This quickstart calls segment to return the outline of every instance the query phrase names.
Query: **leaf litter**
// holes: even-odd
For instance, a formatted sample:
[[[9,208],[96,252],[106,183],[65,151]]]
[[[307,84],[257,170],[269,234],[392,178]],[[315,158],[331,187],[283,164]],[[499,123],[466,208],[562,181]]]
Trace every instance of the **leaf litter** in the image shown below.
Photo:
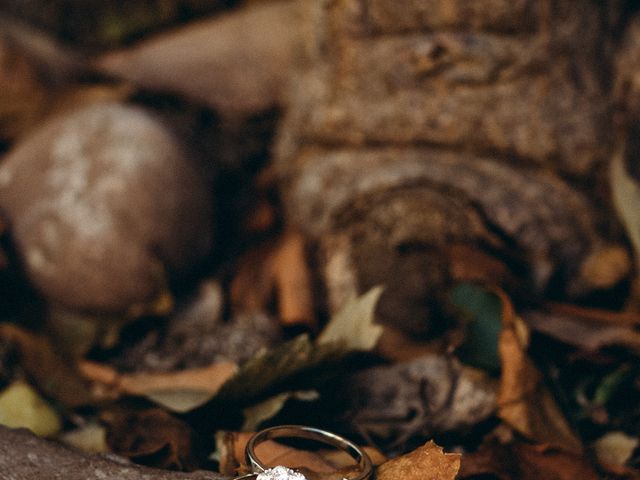
[[[206,465],[233,476],[244,467],[243,448],[252,431],[291,415],[293,403],[306,412],[318,408],[329,416],[329,400],[346,400],[331,426],[367,445],[378,445],[397,458],[389,460],[380,452],[365,446],[378,466],[378,480],[443,478],[556,479],[583,478],[634,478],[638,464],[637,395],[638,313],[632,310],[623,312],[554,303],[521,302],[521,292],[511,298],[494,284],[512,287],[516,281],[506,261],[468,244],[451,244],[446,250],[456,284],[449,295],[460,312],[459,325],[437,339],[413,338],[389,326],[376,325],[374,312],[383,287],[376,287],[348,303],[317,335],[289,335],[287,331],[317,332],[323,320],[314,269],[308,260],[311,247],[300,233],[289,231],[245,252],[229,279],[205,282],[198,297],[169,315],[145,320],[153,325],[137,343],[122,345],[117,337],[106,354],[90,342],[70,358],[56,342],[70,342],[69,332],[51,338],[13,324],[1,323],[2,365],[0,404],[1,423],[23,426],[90,452],[114,452],[140,463],[167,469],[192,470]],[[253,2],[234,13],[159,36],[134,47],[106,53],[91,67],[138,84],[75,85],[61,93],[47,90],[21,55],[0,44],[0,140],[8,145],[44,117],[94,103],[126,101],[143,89],[168,91],[217,108],[217,114],[231,122],[281,103],[284,66],[291,61],[292,30],[278,37],[277,57],[261,57],[260,28],[250,32],[259,41],[247,64],[228,71],[197,68],[203,55],[194,50],[179,61],[185,46],[209,34],[232,38],[259,16],[294,17],[294,9],[285,2],[253,9]],[[621,156],[612,162],[612,188],[617,208],[637,253],[637,182],[625,170]],[[341,461],[330,452],[299,450],[274,441],[262,446],[269,461],[324,469],[342,480]],[[626,274],[628,259],[619,250],[582,270],[594,286],[609,286]],[[82,470],[86,458],[18,433],[32,452],[78,465],[78,478],[93,478],[94,470]],[[254,235],[263,235],[276,224],[277,206],[263,202],[245,223]],[[242,74],[267,58],[274,58],[267,83]],[[14,459],[14,432],[2,430],[0,451]],[[94,460],[109,473],[123,467],[122,459]],[[216,431],[218,464],[206,463]],[[556,343],[542,355],[536,343],[541,337]],[[232,57],[238,45],[213,42],[213,49],[226,46]],[[126,479],[148,472],[127,466]],[[214,473],[196,474],[178,478],[218,478]],[[456,454],[446,453],[428,438],[433,437]],[[154,471],[155,478],[176,478],[166,471]],[[228,82],[239,75],[252,81]],[[626,397],[621,413],[613,410]],[[211,74],[220,88],[210,88]],[[327,374],[340,382],[322,381]],[[185,66],[176,76],[176,62]]]

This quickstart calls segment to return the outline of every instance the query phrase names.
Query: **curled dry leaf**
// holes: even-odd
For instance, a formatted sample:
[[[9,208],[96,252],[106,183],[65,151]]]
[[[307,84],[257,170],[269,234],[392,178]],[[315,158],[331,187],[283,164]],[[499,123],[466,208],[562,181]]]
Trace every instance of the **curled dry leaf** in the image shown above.
[[[614,431],[604,435],[594,443],[594,450],[599,463],[605,467],[614,468],[624,468],[625,464],[630,460],[634,452],[640,445],[640,439],[637,437],[632,437],[620,431]]]
[[[340,311],[333,316],[315,343],[306,335],[302,335],[271,350],[260,352],[243,366],[235,377],[230,379],[222,388],[217,397],[225,399],[251,399],[298,374],[321,365],[339,361],[354,351],[366,351],[374,348],[382,332],[382,328],[374,323],[374,311],[381,289],[377,287],[359,297],[353,299]]]
[[[45,87],[39,79],[34,66],[22,55],[15,49],[11,48],[9,43],[0,33],[0,141],[6,141],[13,140],[30,128],[37,122],[49,99]]]
[[[177,306],[175,313],[167,318],[163,328],[159,329],[157,325],[149,324],[150,330],[131,346],[124,348],[114,357],[109,360],[117,369],[130,372],[166,372],[206,367],[218,362],[234,362],[241,364],[252,358],[259,351],[270,348],[281,341],[282,333],[277,321],[261,311],[232,314],[230,318],[224,318],[223,313],[225,299],[222,289],[218,283],[213,281],[204,281],[200,286],[198,294]]]
[[[13,428],[27,428],[39,436],[48,437],[56,435],[62,428],[62,420],[56,411],[43,399],[38,394],[31,386],[18,380],[0,393],[0,424]]]
[[[588,351],[595,351],[608,346],[622,346],[636,352],[640,352],[640,333],[630,326],[611,324],[595,321],[567,313],[561,314],[542,311],[523,312],[523,317],[529,327],[536,331],[543,333],[563,342]]]
[[[279,1],[247,6],[237,11],[222,15],[146,41],[130,49],[110,53],[97,60],[95,67],[98,71],[128,80],[146,88],[175,92],[212,107],[227,117],[249,116],[279,105],[287,82],[297,43],[297,7],[295,1]]]
[[[262,423],[274,417],[282,410],[289,399],[294,399],[304,401],[313,401],[318,399],[319,393],[314,390],[305,391],[285,392],[276,395],[262,402],[243,409],[244,422],[241,428],[242,431],[257,431]]]
[[[591,464],[583,457],[560,450],[521,443],[505,445],[493,442],[482,445],[477,451],[463,455],[459,479],[470,479],[482,478],[486,475],[501,480],[573,480],[577,479],[586,480],[596,480],[601,478]]]
[[[636,263],[640,267],[640,186],[634,178],[627,172],[625,164],[625,158],[628,153],[624,151],[626,149],[620,149],[614,156],[610,165],[610,177],[613,200],[619,216],[626,228],[628,236],[632,243],[635,251]]]
[[[302,335],[273,349],[261,351],[239,368],[235,362],[216,362],[207,367],[163,373],[143,373],[123,374],[109,366],[85,360],[79,362],[79,368],[85,378],[94,382],[94,395],[110,399],[125,395],[144,396],[167,408],[177,412],[186,412],[199,407],[214,399],[236,400],[240,399],[249,400],[284,382],[293,376],[324,363],[338,361],[351,351],[372,349],[379,337],[381,328],[373,323],[373,313],[380,289],[375,289],[361,297],[353,300],[347,309],[335,316],[326,327],[326,334],[316,343],[312,342],[307,335]]]
[[[332,318],[318,338],[318,344],[343,343],[350,350],[368,351],[375,347],[383,331],[383,327],[375,323],[375,310],[384,288],[376,285],[366,293],[358,297],[351,298]]]
[[[315,330],[317,325],[312,287],[311,274],[306,257],[304,238],[297,232],[288,232],[274,244],[268,244],[247,253],[241,260],[236,274],[231,284],[231,300],[235,309],[241,311],[266,311],[275,294],[279,319],[283,325],[303,324]]]
[[[106,440],[107,433],[106,429],[103,425],[92,422],[84,425],[78,428],[64,433],[56,439],[66,445],[70,446],[84,452],[93,454],[110,452]]]
[[[17,326],[5,323],[0,325],[0,339],[14,346],[17,353],[20,366],[26,371],[41,391],[68,407],[75,407],[92,403],[94,399],[88,384],[77,369],[58,353],[46,337],[34,334]]]
[[[604,324],[611,324],[631,327],[634,326],[640,326],[640,313],[634,312],[620,312],[605,310],[594,308],[585,308],[577,305],[554,303],[547,303],[545,306],[548,311],[555,314],[572,316],[585,321],[589,321]]]
[[[348,456],[335,451],[320,450],[314,451],[302,450],[270,440],[259,444],[256,448],[257,456],[267,465],[285,465],[291,467],[302,467],[309,472],[323,472],[322,479],[327,479],[327,474],[335,473],[339,470],[337,478],[341,479],[348,475],[350,462]],[[220,432],[217,438],[218,448],[220,455],[220,469],[223,474],[234,475],[245,462],[245,445],[254,433]],[[369,455],[376,466],[387,459],[378,450],[365,447],[365,450]]]
[[[218,392],[222,385],[236,374],[238,368],[236,364],[231,362],[217,362],[208,367],[165,373],[145,373],[123,374],[108,366],[84,360],[79,363],[79,368],[86,378],[94,383],[94,390],[99,395],[112,399],[124,395],[145,396],[163,406],[177,412],[186,412],[202,404]]]
[[[346,422],[353,431],[364,435],[373,442],[393,447],[401,446],[411,439],[428,437],[438,433],[464,430],[486,419],[495,412],[496,400],[496,382],[483,372],[462,365],[452,357],[432,354],[411,361],[388,366],[381,366],[362,371],[346,378],[343,385],[337,390],[339,397],[346,399],[347,409]]]
[[[121,457],[113,455],[109,456],[89,455],[37,437],[26,430],[13,430],[0,426],[0,477],[4,479],[19,480],[36,480],[60,478],[63,471],[65,480],[103,480],[107,479],[128,480],[226,480],[220,474],[213,472],[180,473],[134,465]]]
[[[581,441],[572,430],[551,393],[545,385],[543,376],[526,353],[528,332],[522,321],[516,314],[508,298],[502,293],[503,312],[502,317],[503,327],[499,341],[499,351],[502,367],[502,372],[498,396],[498,415],[503,421],[528,438],[540,443],[544,443],[572,453],[582,453]]]
[[[445,454],[443,449],[435,444],[433,441],[429,441],[427,444],[409,453],[395,459],[389,460],[378,467],[376,479],[378,480],[454,480],[460,468],[460,454]]]
[[[108,425],[107,442],[113,452],[131,459],[137,463],[159,468],[179,470],[192,470],[196,464],[194,456],[195,452],[192,429],[185,423],[172,416],[162,409],[151,409],[140,411],[106,411],[101,414],[101,420]]]

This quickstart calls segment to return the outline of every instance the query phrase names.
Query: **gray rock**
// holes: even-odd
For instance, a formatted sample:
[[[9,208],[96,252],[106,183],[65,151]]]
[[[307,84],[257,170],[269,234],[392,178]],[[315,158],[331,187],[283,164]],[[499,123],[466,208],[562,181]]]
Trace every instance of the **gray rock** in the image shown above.
[[[50,120],[10,152],[0,168],[0,207],[10,223],[11,234],[30,280],[49,300],[71,309],[115,313],[143,309],[153,303],[163,291],[170,275],[181,275],[209,252],[212,241],[211,212],[212,206],[211,193],[186,149],[165,124],[145,109],[114,103],[92,105]]]

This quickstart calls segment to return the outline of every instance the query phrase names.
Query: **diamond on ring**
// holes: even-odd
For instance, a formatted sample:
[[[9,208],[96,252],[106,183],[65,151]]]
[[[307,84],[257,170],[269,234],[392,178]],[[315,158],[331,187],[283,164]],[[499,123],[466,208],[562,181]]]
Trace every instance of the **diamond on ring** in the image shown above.
[[[256,480],[307,480],[305,476],[302,474],[286,467],[282,466],[276,466],[276,467],[265,470],[257,475]]]

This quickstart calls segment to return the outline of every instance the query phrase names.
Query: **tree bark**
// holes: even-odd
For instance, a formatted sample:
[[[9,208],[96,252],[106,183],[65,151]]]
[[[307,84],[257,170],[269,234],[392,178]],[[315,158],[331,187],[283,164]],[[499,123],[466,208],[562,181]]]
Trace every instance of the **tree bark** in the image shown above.
[[[115,456],[89,455],[72,450],[55,443],[37,437],[25,429],[13,430],[0,426],[0,477],[4,480],[52,480],[56,479],[73,480],[223,480],[227,478],[213,472],[204,472],[182,473],[153,469],[134,465],[125,460]]]
[[[438,328],[436,319],[448,316],[444,292],[457,274],[452,246],[474,253],[461,262],[473,265],[488,257],[508,267],[500,279],[489,270],[482,279],[505,283],[512,277],[532,295],[543,294],[558,298],[578,297],[614,286],[629,273],[630,264],[626,250],[618,245],[619,227],[612,222],[608,197],[599,197],[611,148],[612,103],[608,78],[612,70],[611,35],[607,21],[612,15],[614,5],[586,0],[454,0],[342,0],[331,2],[308,1],[305,32],[307,60],[298,71],[285,124],[277,147],[277,164],[283,180],[283,195],[288,217],[315,242],[330,303],[336,309],[352,294],[382,282],[388,286],[378,311],[383,322],[395,324],[412,333],[426,335]],[[600,274],[606,264],[618,266],[606,275]]]

